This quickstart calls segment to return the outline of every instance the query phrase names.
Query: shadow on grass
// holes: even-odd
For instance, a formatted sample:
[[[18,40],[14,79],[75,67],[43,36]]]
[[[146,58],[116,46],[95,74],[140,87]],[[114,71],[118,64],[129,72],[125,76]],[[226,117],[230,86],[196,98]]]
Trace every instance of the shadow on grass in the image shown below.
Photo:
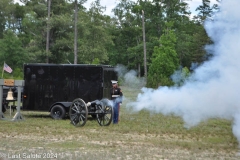
[[[25,116],[23,117],[34,118],[41,118],[52,119],[52,118],[49,113],[46,112],[46,113],[33,112],[29,113],[23,113],[25,112],[21,113]]]
[[[33,112],[29,114],[23,114],[24,117],[29,118],[41,118],[52,119],[52,118],[49,113],[41,113],[37,112],[35,113]],[[97,123],[97,118],[93,117],[90,115],[89,115],[87,119],[87,121],[96,121]],[[69,115],[66,115],[65,118],[61,119],[58,120],[70,120],[70,119]]]

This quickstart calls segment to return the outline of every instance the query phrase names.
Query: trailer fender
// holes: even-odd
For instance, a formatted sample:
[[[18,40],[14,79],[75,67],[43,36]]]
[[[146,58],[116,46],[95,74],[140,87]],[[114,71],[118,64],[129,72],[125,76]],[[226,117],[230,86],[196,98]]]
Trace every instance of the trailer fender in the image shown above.
[[[64,107],[67,113],[69,110],[69,108],[72,103],[73,102],[56,102],[52,104],[49,109],[49,112],[51,112],[52,108],[56,105],[60,105]]]

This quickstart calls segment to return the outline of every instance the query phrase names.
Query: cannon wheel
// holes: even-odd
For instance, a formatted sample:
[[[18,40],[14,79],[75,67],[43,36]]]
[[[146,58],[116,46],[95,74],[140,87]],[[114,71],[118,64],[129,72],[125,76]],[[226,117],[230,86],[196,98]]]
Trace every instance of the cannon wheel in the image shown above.
[[[87,107],[85,103],[82,99],[78,98],[74,100],[71,105],[70,108],[69,114],[71,122],[73,125],[78,127],[83,126],[86,124],[88,113]]]
[[[110,103],[106,101],[108,100],[102,100],[101,103],[103,105],[99,106],[100,107],[96,110],[96,114],[97,122],[98,122],[100,126],[107,126],[111,124],[113,117],[113,111],[112,107],[108,104]]]

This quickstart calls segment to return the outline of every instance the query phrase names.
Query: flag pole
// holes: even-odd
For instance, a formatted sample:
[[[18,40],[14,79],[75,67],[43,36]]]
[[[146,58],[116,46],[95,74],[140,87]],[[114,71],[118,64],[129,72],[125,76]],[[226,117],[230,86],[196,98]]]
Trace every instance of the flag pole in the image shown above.
[[[3,66],[2,75],[2,80],[3,78],[4,68],[4,64]],[[4,63],[5,65],[5,60]]]

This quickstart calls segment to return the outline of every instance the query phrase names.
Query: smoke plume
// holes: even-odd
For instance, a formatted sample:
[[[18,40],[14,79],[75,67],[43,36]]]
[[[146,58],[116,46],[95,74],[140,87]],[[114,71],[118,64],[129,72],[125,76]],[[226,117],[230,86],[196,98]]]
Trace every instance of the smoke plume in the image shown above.
[[[131,70],[129,71],[125,66],[118,64],[120,65],[117,65],[115,70],[118,74],[118,76],[120,80],[121,85],[128,86],[126,87],[131,87],[131,89],[138,89],[143,87],[144,85],[145,87],[146,82],[144,78],[141,78],[137,77],[137,72],[135,70]]]
[[[158,113],[169,114],[174,114],[183,118],[186,127],[191,127],[196,125],[203,121],[212,118],[222,118],[230,120],[233,120],[232,132],[240,143],[240,81],[239,77],[240,73],[240,8],[239,0],[221,1],[221,11],[215,16],[213,21],[209,21],[205,23],[205,28],[208,34],[214,42],[214,45],[206,47],[214,54],[213,58],[196,69],[187,82],[181,87],[159,87],[158,89],[142,88],[142,92],[138,96],[136,102],[126,104],[132,107],[137,111],[144,108]]]

